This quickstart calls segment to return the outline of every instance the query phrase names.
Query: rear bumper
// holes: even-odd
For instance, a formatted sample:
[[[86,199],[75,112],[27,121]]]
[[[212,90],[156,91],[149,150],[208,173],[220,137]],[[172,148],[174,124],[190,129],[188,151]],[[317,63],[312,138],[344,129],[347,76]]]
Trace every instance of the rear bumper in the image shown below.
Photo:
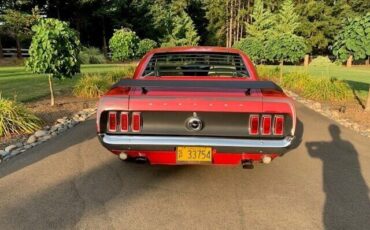
[[[208,137],[180,136],[154,136],[132,135],[117,135],[99,134],[99,138],[104,147],[110,150],[118,150],[127,151],[131,150],[140,151],[173,151],[178,146],[203,146],[212,147],[216,152],[231,153],[249,153],[272,154],[276,154],[281,155],[287,152],[292,145],[294,138],[293,136],[288,136],[283,139],[251,139]]]

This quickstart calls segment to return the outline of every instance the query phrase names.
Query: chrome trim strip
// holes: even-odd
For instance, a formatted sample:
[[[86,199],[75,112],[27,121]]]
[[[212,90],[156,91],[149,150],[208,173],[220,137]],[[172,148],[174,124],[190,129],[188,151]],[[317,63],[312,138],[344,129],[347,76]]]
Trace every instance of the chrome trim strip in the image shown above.
[[[275,149],[284,148],[288,148],[292,143],[294,137],[288,136],[283,139],[278,140],[250,139],[244,139],[209,137],[188,137],[166,136],[154,136],[132,135],[109,135],[105,134],[101,136],[102,138],[102,142],[108,145],[115,145],[138,146],[200,146],[223,147],[248,148]]]

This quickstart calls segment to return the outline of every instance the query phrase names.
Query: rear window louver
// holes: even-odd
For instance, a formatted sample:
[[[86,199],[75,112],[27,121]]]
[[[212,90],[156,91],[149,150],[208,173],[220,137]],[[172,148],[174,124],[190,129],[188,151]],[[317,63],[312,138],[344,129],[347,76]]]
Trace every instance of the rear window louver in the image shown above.
[[[188,53],[162,53],[154,54],[147,65],[143,74],[145,76],[220,76],[243,77],[249,77],[248,71],[240,55],[239,54],[225,53],[205,53],[207,52],[192,53],[186,52]]]

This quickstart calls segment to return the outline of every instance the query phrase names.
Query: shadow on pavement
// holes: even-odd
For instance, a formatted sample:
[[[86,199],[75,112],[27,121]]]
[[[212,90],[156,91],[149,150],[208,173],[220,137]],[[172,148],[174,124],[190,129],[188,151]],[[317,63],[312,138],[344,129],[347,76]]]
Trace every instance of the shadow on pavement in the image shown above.
[[[37,146],[29,150],[25,153],[21,155],[17,156],[13,159],[0,165],[0,179],[27,166],[35,163],[51,155],[61,152],[66,149],[70,147],[91,139],[96,137],[95,124],[95,119],[90,119],[86,121],[69,130],[68,130],[54,138]],[[80,135],[70,135],[71,133],[76,131]],[[46,145],[49,148],[45,148]]]
[[[148,191],[152,185],[159,186],[163,180],[174,176],[187,166],[172,167],[168,166],[155,166],[149,167],[144,164],[134,164],[122,162],[115,158],[104,162],[97,167],[91,169],[79,175],[76,175],[47,188],[42,188],[40,191],[18,201],[4,202],[2,208],[7,211],[0,212],[0,229],[25,229],[29,228],[38,229],[114,229],[111,218],[106,212],[106,204],[113,200],[114,204],[124,207],[137,197]],[[97,222],[91,222],[92,219]],[[127,223],[129,227],[131,223]]]
[[[326,199],[323,214],[323,222],[326,229],[369,229],[370,223],[370,202],[368,194],[369,189],[361,173],[360,164],[358,158],[358,153],[351,142],[342,139],[340,135],[340,128],[336,125],[330,125],[329,129],[332,139],[330,142],[307,142],[306,145],[308,152],[311,157],[321,159],[323,163],[323,189],[326,195]]]

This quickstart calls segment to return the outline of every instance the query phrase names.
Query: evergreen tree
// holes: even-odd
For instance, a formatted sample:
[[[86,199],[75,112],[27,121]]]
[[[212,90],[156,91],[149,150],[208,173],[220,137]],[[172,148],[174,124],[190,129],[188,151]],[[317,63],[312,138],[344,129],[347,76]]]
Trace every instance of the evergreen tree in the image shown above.
[[[227,5],[225,0],[204,0],[204,4],[206,11],[205,16],[208,21],[207,29],[208,33],[207,40],[207,44],[212,45],[225,45],[226,36],[226,32],[227,12],[225,9]]]
[[[272,29],[275,25],[274,15],[273,15],[269,9],[264,8],[262,0],[256,0],[254,6],[251,16],[253,20],[251,23],[247,24],[246,25],[247,36],[258,38],[263,40],[267,40],[266,39],[272,31]]]
[[[193,22],[189,15],[187,13],[183,12],[179,15],[174,17],[173,21],[172,30],[163,40],[162,47],[175,46],[194,46],[198,45],[200,38],[198,35]]]
[[[277,18],[278,20],[277,27],[276,27],[279,33],[294,34],[299,26],[300,26],[299,19],[299,15],[295,12],[295,8],[293,3],[292,0],[285,0],[282,4],[279,12]]]

